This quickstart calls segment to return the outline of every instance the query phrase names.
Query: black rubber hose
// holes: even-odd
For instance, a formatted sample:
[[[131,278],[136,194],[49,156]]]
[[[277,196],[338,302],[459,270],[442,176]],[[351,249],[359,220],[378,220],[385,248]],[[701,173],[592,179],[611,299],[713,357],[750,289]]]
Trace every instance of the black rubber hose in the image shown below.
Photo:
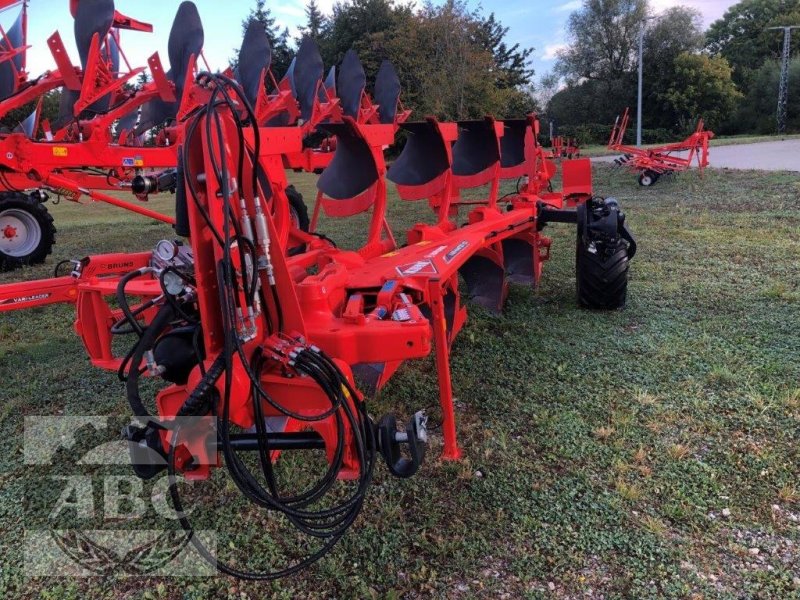
[[[164,303],[148,327],[144,329],[131,358],[126,387],[127,398],[133,414],[140,417],[151,417],[140,396],[138,383],[140,365],[145,352],[153,347],[157,338],[172,321],[175,315],[171,304]]]
[[[121,278],[117,286],[116,293],[116,298],[118,303],[126,318],[132,327],[141,338],[144,331],[136,318],[133,314],[128,303],[125,291],[127,284],[133,279],[141,276],[146,272],[142,269],[137,269],[126,274]]]

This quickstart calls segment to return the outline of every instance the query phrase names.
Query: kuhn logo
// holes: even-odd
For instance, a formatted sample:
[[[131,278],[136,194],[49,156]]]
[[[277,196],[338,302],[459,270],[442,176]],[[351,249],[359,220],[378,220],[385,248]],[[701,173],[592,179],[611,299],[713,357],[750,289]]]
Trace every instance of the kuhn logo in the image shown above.
[[[430,260],[421,260],[416,262],[398,266],[396,271],[402,276],[427,275],[438,273],[437,272],[436,268]]]
[[[0,302],[0,305],[6,305],[44,300],[50,297],[52,293],[44,293],[40,294],[35,294],[33,295],[7,299]]]

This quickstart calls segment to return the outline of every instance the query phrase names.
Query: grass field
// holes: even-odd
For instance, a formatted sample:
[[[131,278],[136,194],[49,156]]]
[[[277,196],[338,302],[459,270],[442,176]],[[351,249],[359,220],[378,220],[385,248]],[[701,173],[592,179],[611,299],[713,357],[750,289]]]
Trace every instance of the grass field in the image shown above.
[[[59,492],[51,477],[79,471],[66,455],[48,469],[22,465],[24,415],[128,415],[123,387],[113,374],[90,368],[72,329],[69,307],[53,307],[0,316],[0,511],[1,597],[84,598],[525,598],[800,598],[800,178],[792,174],[708,170],[701,180],[695,171],[663,180],[650,190],[639,189],[629,174],[597,165],[596,193],[618,197],[639,240],[626,310],[607,314],[579,310],[574,301],[574,232],[565,226],[553,226],[553,255],[537,292],[514,287],[502,318],[475,310],[453,349],[453,375],[464,460],[455,464],[437,461],[441,438],[434,433],[428,460],[417,477],[404,481],[393,479],[381,464],[361,517],[331,555],[303,574],[274,583],[246,583],[223,577],[185,579],[165,578],[26,579],[23,574],[23,530],[43,523]],[[102,251],[146,249],[170,230],[102,206],[61,206],[53,207],[59,229],[57,251],[47,265],[0,277],[4,282],[48,274],[56,259]],[[238,492],[224,485],[198,521],[219,531],[224,558],[238,557],[239,566],[267,568],[274,553],[268,520],[240,500]],[[392,407],[404,416],[436,402],[435,370],[430,359],[406,365],[373,404],[374,415]],[[391,220],[400,232],[425,213],[424,207],[392,202]],[[360,222],[324,223],[322,229],[336,240],[353,242],[364,229]],[[302,177],[297,186],[310,197],[314,182]],[[78,526],[103,527],[101,518]]]

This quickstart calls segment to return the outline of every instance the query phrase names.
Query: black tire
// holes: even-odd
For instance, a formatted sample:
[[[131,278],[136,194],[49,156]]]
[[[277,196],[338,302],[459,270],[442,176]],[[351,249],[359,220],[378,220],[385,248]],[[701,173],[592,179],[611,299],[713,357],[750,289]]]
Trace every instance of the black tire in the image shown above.
[[[301,193],[297,191],[293,185],[289,185],[285,190],[289,203],[290,216],[294,227],[304,232],[308,232],[310,225],[308,210]],[[306,252],[306,247],[304,243],[288,249],[289,257]]]
[[[647,170],[639,174],[638,181],[639,185],[643,187],[651,187],[656,184],[656,183],[660,177],[660,174],[651,170]]]
[[[285,190],[289,203],[290,215],[294,226],[304,232],[308,232],[310,224],[308,210],[301,193],[297,191],[293,185],[289,185]]]
[[[592,309],[609,310],[623,308],[626,303],[629,267],[629,255],[627,242],[620,239],[614,247],[602,247],[598,244],[588,243],[578,236],[576,247],[576,289],[578,302],[581,306]]]
[[[0,193],[0,271],[8,272],[23,266],[43,263],[52,252],[56,231],[53,218],[43,203],[30,195],[19,192]],[[32,241],[26,242],[27,237],[20,240],[19,235],[33,235]],[[23,234],[22,229],[27,230]]]

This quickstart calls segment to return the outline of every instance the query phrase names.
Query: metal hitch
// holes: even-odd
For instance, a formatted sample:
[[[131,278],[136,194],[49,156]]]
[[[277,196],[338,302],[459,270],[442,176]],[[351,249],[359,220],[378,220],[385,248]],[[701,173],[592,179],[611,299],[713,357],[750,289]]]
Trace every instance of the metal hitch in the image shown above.
[[[378,425],[378,445],[390,472],[394,475],[401,478],[408,478],[414,475],[422,464],[424,459],[427,442],[427,417],[424,411],[418,411],[407,426],[405,431],[398,431],[396,417],[392,414],[388,414],[382,417]],[[407,445],[409,457],[401,456],[401,445]]]

